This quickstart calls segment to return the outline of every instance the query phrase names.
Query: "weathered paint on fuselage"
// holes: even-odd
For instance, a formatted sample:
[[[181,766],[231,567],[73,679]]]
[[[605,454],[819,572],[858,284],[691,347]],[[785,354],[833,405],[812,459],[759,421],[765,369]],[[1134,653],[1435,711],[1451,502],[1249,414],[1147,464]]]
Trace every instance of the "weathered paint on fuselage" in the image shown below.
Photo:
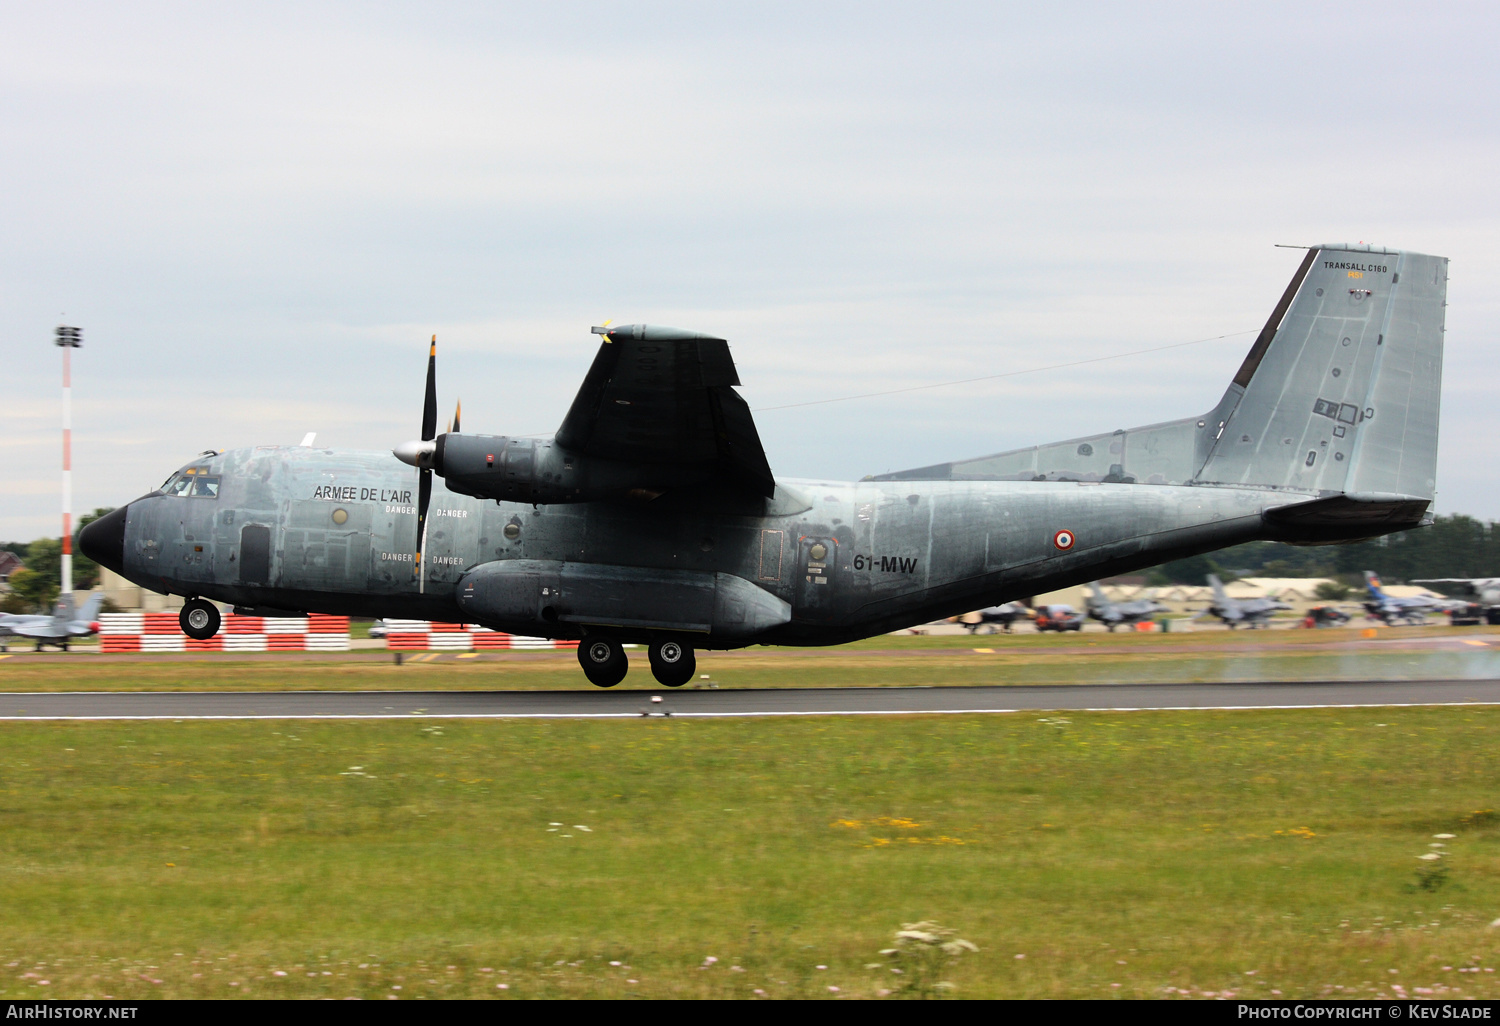
[[[835,644],[1264,536],[1262,510],[1313,497],[1265,489],[1059,482],[868,481],[855,483],[784,481],[773,498],[727,513],[722,499],[665,496],[650,502],[517,505],[453,494],[435,480],[421,588],[412,568],[416,543],[415,474],[388,453],[283,447],[234,450],[195,462],[219,480],[216,497],[153,493],[129,504],[124,532],[123,574],[148,589],[244,605],[346,614],[458,621],[465,619],[454,599],[455,585],[469,569],[494,560],[522,559],[721,572],[748,579],[792,605],[792,621],[743,643]],[[556,637],[576,636],[577,626],[555,625]]]

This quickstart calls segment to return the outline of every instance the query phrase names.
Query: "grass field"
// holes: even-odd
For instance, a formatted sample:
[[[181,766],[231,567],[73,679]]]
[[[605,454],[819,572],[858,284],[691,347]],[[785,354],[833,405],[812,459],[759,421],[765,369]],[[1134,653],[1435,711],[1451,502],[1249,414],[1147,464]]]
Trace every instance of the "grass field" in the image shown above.
[[[1353,630],[1226,632],[1155,635],[1118,634],[909,637],[888,636],[830,649],[753,648],[729,653],[700,653],[699,670],[721,687],[905,686],[924,684],[1041,684],[1087,682],[1181,682],[1500,677],[1500,628],[1430,628],[1381,629],[1372,640]],[[244,657],[228,654],[98,656],[81,653],[0,656],[0,691],[106,690],[241,690],[546,689],[587,687],[572,651],[411,655],[398,667],[390,653],[375,651],[337,655],[292,653]],[[655,688],[642,650],[636,650],[623,689]]]
[[[733,720],[2,723],[0,734],[0,996],[188,997],[897,996],[911,975],[880,953],[902,922],[935,919],[976,944],[944,973],[958,996],[1499,996],[1500,829],[1495,748],[1500,709],[1466,708]]]

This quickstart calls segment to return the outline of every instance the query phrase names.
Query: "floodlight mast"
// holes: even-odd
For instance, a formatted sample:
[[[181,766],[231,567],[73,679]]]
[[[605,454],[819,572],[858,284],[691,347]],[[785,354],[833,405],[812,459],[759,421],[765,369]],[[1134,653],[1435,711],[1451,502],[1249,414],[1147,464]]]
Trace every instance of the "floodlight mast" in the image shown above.
[[[60,325],[56,328],[54,344],[62,349],[63,365],[63,395],[62,418],[63,438],[61,572],[61,586],[60,601],[67,604],[71,614],[72,598],[72,502],[71,467],[71,349],[81,348],[81,328]]]

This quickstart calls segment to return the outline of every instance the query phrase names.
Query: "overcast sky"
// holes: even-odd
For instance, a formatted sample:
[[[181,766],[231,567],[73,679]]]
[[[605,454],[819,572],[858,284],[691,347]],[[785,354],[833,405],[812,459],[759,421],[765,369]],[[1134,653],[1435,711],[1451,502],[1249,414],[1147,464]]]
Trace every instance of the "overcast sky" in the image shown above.
[[[597,347],[587,328],[606,319],[684,326],[728,337],[773,470],[783,477],[849,478],[1203,412],[1217,400],[1302,256],[1273,244],[1367,241],[1451,257],[1438,508],[1500,520],[1500,467],[1488,442],[1500,433],[1497,75],[1500,8],[1492,4],[1014,5],[995,4],[427,4],[0,4],[0,540],[56,534],[59,496],[59,321],[82,326],[86,345],[74,358],[76,509],[132,500],[202,449],[295,441],[315,430],[320,444],[384,450],[419,433],[426,337],[437,332],[443,417],[461,395],[466,430],[532,434],[555,430]],[[967,385],[773,411],[770,407],[1085,360],[1211,337],[1199,345]]]

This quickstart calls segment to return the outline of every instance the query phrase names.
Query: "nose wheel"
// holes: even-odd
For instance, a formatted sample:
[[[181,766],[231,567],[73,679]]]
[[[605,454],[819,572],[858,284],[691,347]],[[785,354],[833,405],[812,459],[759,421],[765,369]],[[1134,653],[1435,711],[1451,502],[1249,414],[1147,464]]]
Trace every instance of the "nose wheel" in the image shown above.
[[[628,664],[622,645],[613,639],[585,639],[578,647],[578,658],[586,676],[593,685],[605,688],[613,687],[623,680],[628,670]]]
[[[179,613],[179,623],[184,634],[195,640],[206,640],[216,635],[221,625],[221,618],[218,608],[205,600],[195,598],[187,601]]]
[[[696,662],[693,649],[675,640],[652,642],[648,650],[652,672],[657,681],[668,687],[681,687],[692,679],[696,669]]]

